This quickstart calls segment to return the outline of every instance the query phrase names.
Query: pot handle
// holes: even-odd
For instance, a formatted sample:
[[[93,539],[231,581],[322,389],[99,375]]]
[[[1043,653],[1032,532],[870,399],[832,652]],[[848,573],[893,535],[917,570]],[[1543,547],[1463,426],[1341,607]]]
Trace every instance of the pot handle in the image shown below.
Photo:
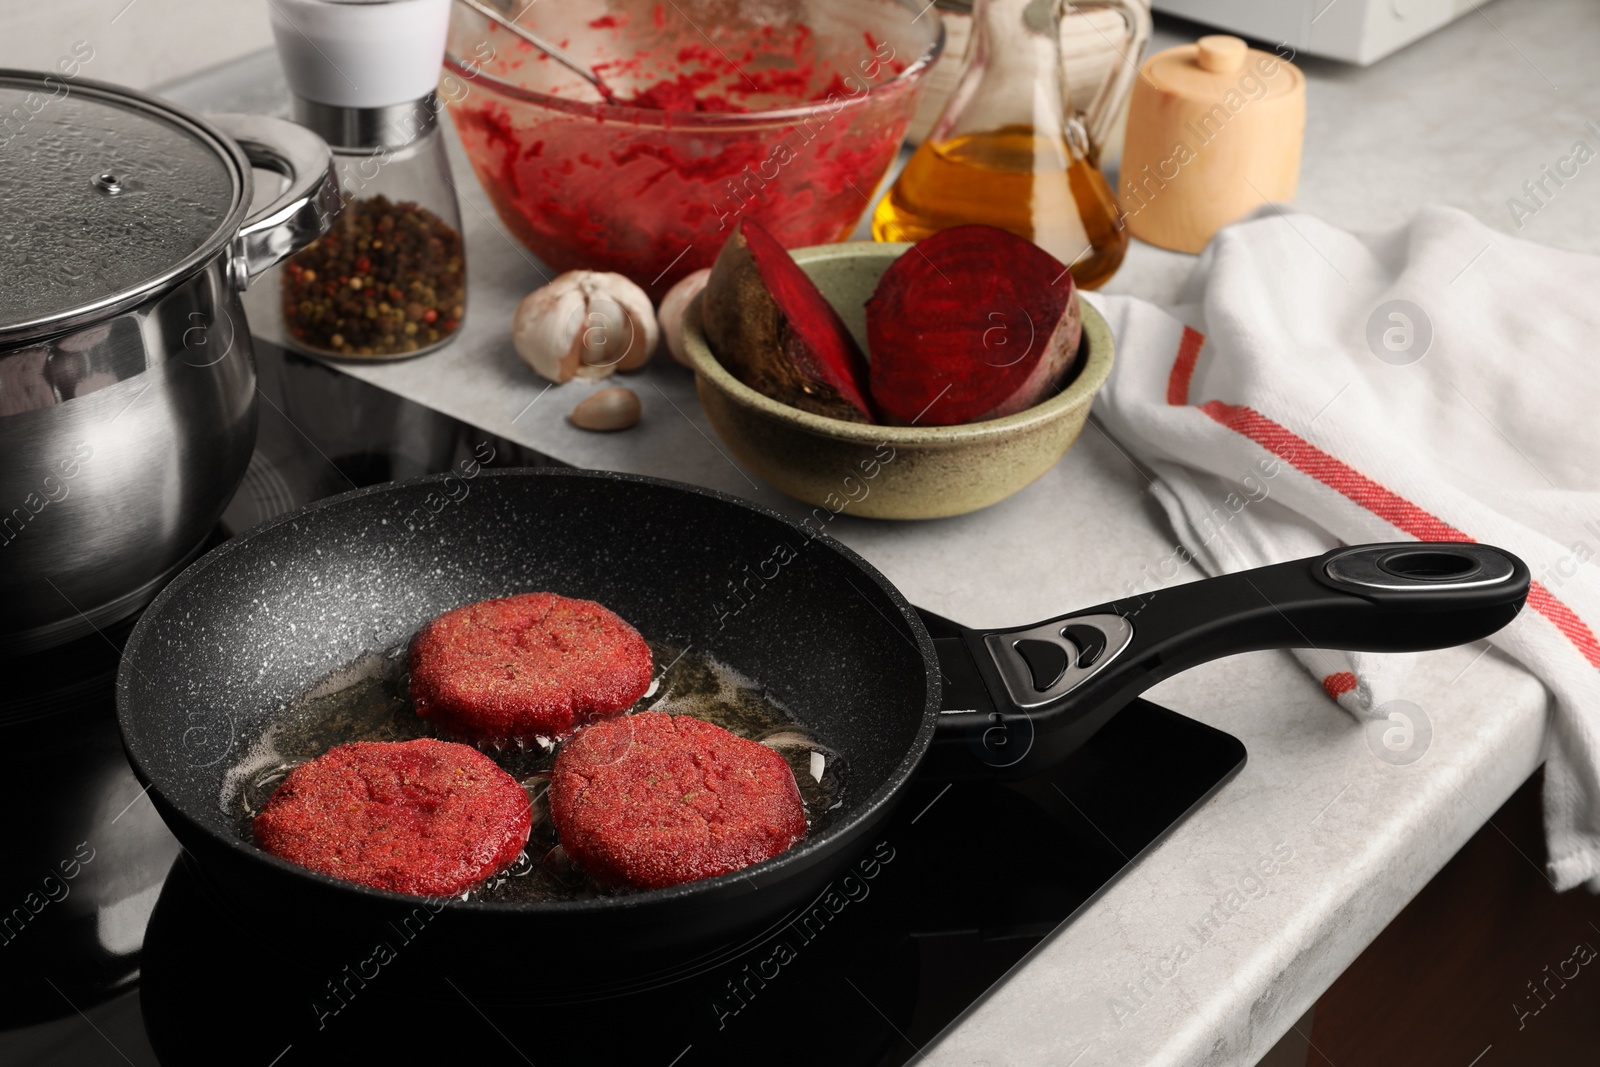
[[[928,769],[948,776],[1018,778],[1045,770],[1075,750],[1126,704],[1163,679],[1203,662],[1243,652],[1276,648],[1329,648],[1360,651],[1403,652],[1449,647],[1486,637],[1512,621],[1526,600],[1531,573],[1518,557],[1492,546],[1468,542],[1404,542],[1350,546],[1317,556],[1160,589],[1072,613],[1031,626],[990,632],[962,629],[960,637],[935,642],[949,686]]]
[[[212,114],[206,118],[238,143],[253,166],[286,176],[289,184],[279,196],[246,219],[236,238],[229,266],[229,278],[239,291],[247,289],[250,277],[266,270],[327,232],[342,205],[330,150],[320,136],[294,123],[264,115],[240,114]]]

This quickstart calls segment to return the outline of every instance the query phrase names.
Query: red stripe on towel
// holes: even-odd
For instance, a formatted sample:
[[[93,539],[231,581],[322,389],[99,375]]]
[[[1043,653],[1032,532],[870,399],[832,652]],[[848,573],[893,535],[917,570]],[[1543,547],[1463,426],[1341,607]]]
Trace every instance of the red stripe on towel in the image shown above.
[[[1339,696],[1356,688],[1358,684],[1358,679],[1354,673],[1346,671],[1327,675],[1322,680],[1323,687],[1330,697],[1336,700]]]
[[[1275,455],[1418,540],[1435,541],[1473,541],[1471,537],[1251,408],[1209,400],[1198,408],[1217,422],[1254,441]],[[1532,583],[1527,604],[1550,621],[1594,667],[1600,668],[1600,640],[1580,617],[1540,583]]]
[[[1167,389],[1167,401],[1169,405],[1182,406],[1187,404],[1190,385],[1199,355],[1205,341],[1205,335],[1185,325],[1176,359],[1170,374]]]

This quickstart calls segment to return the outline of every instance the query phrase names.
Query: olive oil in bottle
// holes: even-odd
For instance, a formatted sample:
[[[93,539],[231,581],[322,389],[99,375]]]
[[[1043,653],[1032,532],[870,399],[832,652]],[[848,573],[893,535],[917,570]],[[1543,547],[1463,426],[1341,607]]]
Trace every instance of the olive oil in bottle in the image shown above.
[[[973,38],[967,65],[937,123],[874,212],[873,238],[883,241],[915,241],[944,229],[965,224],[987,224],[1026,237],[1068,265],[1079,288],[1096,289],[1114,274],[1126,253],[1128,236],[1116,198],[1098,166],[1098,151],[1135,76],[1138,57],[1149,36],[1149,15],[1137,0],[1083,0],[1075,9],[1113,8],[1122,15],[1129,29],[1122,54],[1133,59],[1117,66],[1084,113],[1073,108],[1066,84],[1060,43],[1062,0],[975,0]]]
[[[1070,266],[1076,285],[1094,290],[1117,270],[1126,252],[1128,236],[1120,221],[1117,202],[1103,174],[1085,160],[1072,158],[1056,138],[1045,137],[1027,126],[1013,126],[920,145],[891,191],[879,202],[873,217],[873,238],[882,241],[915,241],[952,226],[973,223],[988,224],[1029,239]]]

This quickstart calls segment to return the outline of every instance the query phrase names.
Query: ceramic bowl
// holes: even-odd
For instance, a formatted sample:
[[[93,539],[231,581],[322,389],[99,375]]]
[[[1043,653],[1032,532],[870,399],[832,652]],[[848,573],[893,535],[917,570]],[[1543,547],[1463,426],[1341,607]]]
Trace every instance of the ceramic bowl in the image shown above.
[[[1094,395],[1109,376],[1114,344],[1105,320],[1085,302],[1082,306],[1082,357],[1079,369],[1063,391],[1033,408],[1003,418],[953,426],[886,426],[854,423],[809,413],[775,401],[739,381],[717,361],[702,332],[698,297],[685,316],[685,349],[696,376],[699,399],[718,436],[748,468],[790,496],[834,513],[889,519],[925,519],[965,514],[999,502],[1039,478],[1065,454],[1082,430]],[[791,254],[839,312],[865,351],[865,303],[888,264],[912,246],[907,244],[856,242],[797,249]]]

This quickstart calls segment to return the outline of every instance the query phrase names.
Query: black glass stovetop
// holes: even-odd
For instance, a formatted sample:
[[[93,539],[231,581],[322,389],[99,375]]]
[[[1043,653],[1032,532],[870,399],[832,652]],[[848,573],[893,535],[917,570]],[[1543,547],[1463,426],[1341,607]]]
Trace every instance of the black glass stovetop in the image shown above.
[[[111,687],[125,626],[3,668],[9,681],[0,700],[0,741],[14,771],[0,781],[0,800],[12,815],[0,890],[0,1064],[248,1064],[469,1062],[694,1065],[723,1063],[900,1065],[908,1061],[989,992],[1047,936],[1084,908],[1244,765],[1245,751],[1236,738],[1147,702],[1135,702],[1054,772],[1017,784],[914,782],[897,814],[844,874],[808,905],[733,943],[616,967],[613,980],[575,979],[583,962],[551,958],[536,945],[509,944],[491,969],[414,948],[424,929],[275,929],[239,911],[178,849],[132,777],[117,740]],[[309,361],[259,345],[264,402],[258,455],[217,536],[225,536],[312,499],[361,484],[444,469],[490,442],[498,465],[532,465],[543,459]],[[935,637],[951,624],[926,614]]]

